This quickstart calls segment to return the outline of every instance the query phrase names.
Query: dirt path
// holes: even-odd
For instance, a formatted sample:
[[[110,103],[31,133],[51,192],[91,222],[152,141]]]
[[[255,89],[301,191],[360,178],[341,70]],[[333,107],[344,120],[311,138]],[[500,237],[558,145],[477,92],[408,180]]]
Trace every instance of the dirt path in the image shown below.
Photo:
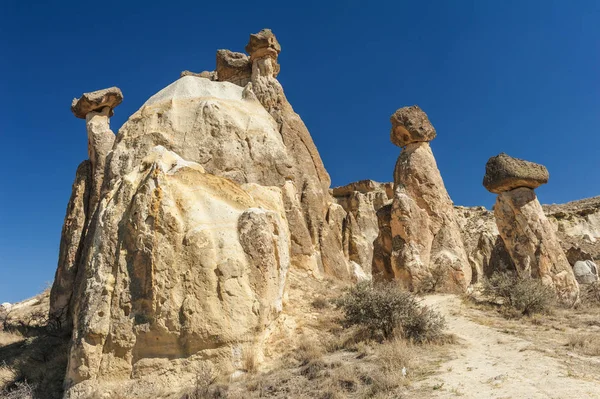
[[[459,338],[459,345],[451,360],[441,364],[439,373],[417,384],[421,392],[427,391],[430,398],[453,398],[458,397],[467,398],[526,399],[551,398],[600,398],[600,384],[575,378],[560,360],[535,349],[535,345],[531,342],[474,322],[463,316],[459,310],[462,305],[459,298],[449,295],[436,295],[425,298],[424,303],[443,313],[448,323],[448,330]]]

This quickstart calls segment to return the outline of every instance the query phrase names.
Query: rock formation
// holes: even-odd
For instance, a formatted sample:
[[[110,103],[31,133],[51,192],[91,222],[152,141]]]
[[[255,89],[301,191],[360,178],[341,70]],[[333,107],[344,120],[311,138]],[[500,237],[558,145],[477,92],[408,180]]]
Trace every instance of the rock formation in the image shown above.
[[[597,266],[594,262],[590,260],[584,261],[577,261],[573,267],[573,271],[576,279],[579,284],[591,284],[598,281],[598,271]]]
[[[446,190],[429,143],[435,137],[436,133],[427,116],[418,106],[400,108],[391,117],[391,142],[403,148],[394,170],[394,193],[390,216],[390,225],[392,237],[392,248],[391,265],[395,277],[411,290],[417,290],[435,275],[440,276],[444,274],[441,289],[449,291],[465,291],[470,283],[472,275],[454,213],[453,205]]]
[[[522,278],[538,278],[555,289],[560,299],[571,304],[578,300],[579,288],[571,268],[555,234],[553,227],[546,217],[532,187],[536,187],[549,177],[547,170],[541,165],[509,157],[505,153],[490,158],[486,166],[486,174],[484,178],[484,187],[493,192],[500,192],[494,207],[494,213],[499,233],[515,265],[518,275]]]
[[[272,32],[265,29],[251,37],[246,49],[250,56],[225,50],[218,51],[216,72],[188,73],[149,99],[119,130],[116,139],[109,126],[109,118],[123,97],[119,89],[113,88],[85,94],[73,102],[72,110],[79,118],[86,118],[90,158],[79,166],[65,220],[56,279],[52,290],[51,313],[64,317],[66,329],[72,325],[72,338],[66,382],[67,398],[85,398],[101,385],[103,395],[111,395],[129,384],[162,382],[167,387],[175,374],[178,381],[193,381],[199,367],[206,362],[233,372],[243,370],[242,359],[252,352],[259,360],[283,305],[287,270],[292,264],[319,278],[325,274],[344,279],[369,278],[357,262],[359,254],[344,256],[344,246],[369,244],[356,228],[345,240],[344,223],[360,224],[363,213],[374,213],[379,194],[364,194],[371,199],[357,200],[351,217],[329,192],[330,180],[308,131],[287,100],[276,77],[280,69],[276,60],[281,48]]]
[[[345,211],[342,230],[344,254],[355,270],[355,274],[364,272],[366,278],[370,278],[373,261],[374,242],[379,233],[377,211],[390,202],[394,191],[391,183],[380,183],[370,180],[363,180],[332,189],[332,193],[338,204],[342,206]]]

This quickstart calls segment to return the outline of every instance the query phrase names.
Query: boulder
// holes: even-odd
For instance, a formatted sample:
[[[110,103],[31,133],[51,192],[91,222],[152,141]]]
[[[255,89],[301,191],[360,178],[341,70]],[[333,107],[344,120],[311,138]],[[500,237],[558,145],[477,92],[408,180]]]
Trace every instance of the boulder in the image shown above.
[[[589,260],[583,261],[577,261],[573,267],[573,271],[576,279],[579,284],[590,284],[598,281],[598,270],[596,265],[593,261]]]
[[[524,187],[534,189],[548,182],[549,174],[546,168],[542,165],[527,161],[511,157],[504,153],[502,153],[489,159],[486,165],[486,171],[483,182],[484,187],[489,191],[497,194],[517,188]]]
[[[122,101],[123,97],[121,90],[117,87],[112,87],[106,89],[85,93],[78,99],[73,99],[71,107],[71,110],[77,118],[86,119],[86,115],[91,112],[101,110],[106,107],[109,108],[108,114],[109,118],[113,116],[113,109],[119,105]]]
[[[216,60],[216,75],[218,81],[227,81],[243,87],[251,80],[252,64],[248,56],[242,53],[233,52],[229,50],[222,49],[217,51]]]
[[[512,190],[500,193],[494,207],[494,212],[499,233],[515,265],[518,275],[523,278],[538,278],[545,284],[554,288],[562,301],[571,305],[578,301],[579,293],[579,287],[572,270],[556,236],[552,225],[546,217],[534,191],[530,188],[521,187]]]
[[[244,348],[260,351],[269,326],[281,310],[287,272],[290,262],[290,241],[280,189],[253,184],[239,185],[227,179],[206,172],[200,164],[185,159],[159,145],[153,147],[114,184],[109,185],[107,198],[102,201],[89,228],[75,290],[73,335],[66,380],[69,398],[83,398],[96,389],[102,389],[103,381],[151,378],[169,387],[167,370],[177,369],[182,379],[192,381],[200,359],[213,358],[213,363],[235,369],[240,367]],[[120,141],[119,154],[138,151],[127,141]],[[153,359],[163,359],[160,365],[154,365]]]
[[[428,142],[432,140],[436,137],[436,132],[429,120],[427,114],[416,105],[408,107],[400,108],[392,115],[390,119],[392,126],[390,137],[393,144],[400,147],[404,147],[409,144],[419,142]]]

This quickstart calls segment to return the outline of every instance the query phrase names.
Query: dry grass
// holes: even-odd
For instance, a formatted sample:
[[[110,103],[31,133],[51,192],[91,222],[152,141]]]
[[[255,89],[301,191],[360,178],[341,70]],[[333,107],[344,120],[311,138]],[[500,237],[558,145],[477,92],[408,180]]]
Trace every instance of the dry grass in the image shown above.
[[[600,356],[600,341],[598,338],[598,334],[586,333],[588,334],[573,334],[569,336],[567,345],[574,350],[581,353],[585,355],[594,356]]]

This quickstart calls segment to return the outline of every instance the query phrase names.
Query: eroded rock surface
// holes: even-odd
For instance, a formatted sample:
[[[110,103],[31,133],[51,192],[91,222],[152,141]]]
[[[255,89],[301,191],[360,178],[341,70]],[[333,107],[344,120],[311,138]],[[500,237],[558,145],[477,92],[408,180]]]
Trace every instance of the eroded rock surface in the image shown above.
[[[542,165],[516,158],[511,157],[504,153],[502,153],[489,159],[486,165],[486,172],[484,178],[483,184],[491,193],[499,193],[522,187],[526,187],[534,189],[548,182],[549,174],[546,168]]]
[[[393,191],[391,183],[380,183],[370,180],[363,180],[343,186],[334,188],[332,192],[336,200],[345,210],[345,217],[342,228],[344,253],[355,269],[364,271],[366,277],[370,278],[373,262],[374,241],[379,234],[377,211],[391,202]]]
[[[392,138],[396,136],[396,132],[409,132],[412,137],[416,135],[412,132],[419,132],[418,141],[411,141],[404,137],[402,142],[391,140],[397,145],[406,144],[397,161],[394,173],[394,192],[390,220],[392,239],[392,252],[391,263],[395,278],[401,281],[408,289],[418,290],[435,275],[443,275],[441,286],[434,288],[448,291],[461,292],[466,290],[471,281],[472,274],[455,216],[452,202],[446,190],[429,144],[426,140],[435,136],[435,131],[429,122],[424,112],[415,106],[398,110],[392,117]]]
[[[554,287],[559,297],[567,303],[574,303],[578,300],[579,288],[567,259],[555,234],[553,227],[544,214],[541,206],[533,189],[522,187],[499,194],[494,209],[498,230],[515,265],[518,275],[523,278],[538,278],[548,285]]]

